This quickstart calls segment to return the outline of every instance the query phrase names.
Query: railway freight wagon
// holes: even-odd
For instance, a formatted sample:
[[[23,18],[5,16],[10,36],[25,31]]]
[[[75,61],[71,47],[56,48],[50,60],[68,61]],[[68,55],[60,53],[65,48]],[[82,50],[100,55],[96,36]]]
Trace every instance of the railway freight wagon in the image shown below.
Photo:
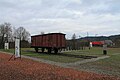
[[[65,34],[61,33],[51,33],[47,34],[39,35],[31,36],[31,43],[32,41],[31,46],[33,48],[35,48],[35,50],[37,53],[40,48],[42,52],[44,52],[46,48],[49,54],[50,53],[52,52],[50,51],[55,51],[53,52],[57,53],[59,49],[60,51],[61,49],[66,47],[66,43]]]

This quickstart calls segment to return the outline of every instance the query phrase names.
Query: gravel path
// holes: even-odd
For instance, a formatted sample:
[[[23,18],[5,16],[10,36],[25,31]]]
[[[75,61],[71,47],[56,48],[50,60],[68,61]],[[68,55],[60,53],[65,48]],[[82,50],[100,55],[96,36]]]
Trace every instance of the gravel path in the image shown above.
[[[109,56],[104,56],[100,57],[88,59],[82,60],[83,61],[78,61],[74,63],[70,63],[66,64],[69,66],[70,65],[77,65],[86,63],[91,62],[92,62],[102,59],[109,58]]]
[[[27,56],[21,55],[21,57],[31,59],[37,61],[38,61],[49,64],[54,65],[61,66],[62,67],[71,68],[71,66],[77,65],[85,63],[92,62],[102,59],[109,58],[109,56],[104,56],[95,58],[87,59],[80,61],[79,61],[72,63],[63,63],[51,61],[43,59],[31,57]],[[10,54],[10,53],[0,51],[0,52]]]

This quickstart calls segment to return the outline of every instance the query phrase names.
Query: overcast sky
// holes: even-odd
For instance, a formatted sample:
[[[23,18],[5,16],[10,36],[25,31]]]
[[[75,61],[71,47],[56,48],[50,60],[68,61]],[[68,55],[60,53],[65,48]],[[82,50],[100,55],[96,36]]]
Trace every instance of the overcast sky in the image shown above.
[[[71,38],[71,37],[74,33],[78,36],[76,37],[80,36],[82,37],[87,35],[87,31],[90,37],[91,36],[95,36],[97,33],[97,36],[102,36],[109,35],[120,34],[120,0],[0,0],[0,24],[6,22],[10,22],[13,26],[17,28],[21,26],[22,26],[26,29],[31,33],[31,35],[39,34],[42,32],[48,33],[57,32],[61,32],[65,33],[67,38]]]

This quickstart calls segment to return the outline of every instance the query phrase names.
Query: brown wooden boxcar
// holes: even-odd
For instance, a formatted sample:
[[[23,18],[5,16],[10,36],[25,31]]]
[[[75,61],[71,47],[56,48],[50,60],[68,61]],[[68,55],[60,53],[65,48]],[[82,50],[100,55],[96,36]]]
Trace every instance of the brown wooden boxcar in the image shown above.
[[[59,49],[60,51],[61,49],[66,47],[66,43],[65,34],[61,33],[51,33],[47,34],[39,35],[31,36],[31,43],[32,41],[31,46],[33,49],[34,47],[37,53],[39,49],[37,48],[41,48],[41,49],[43,53],[45,49],[47,49],[49,54],[50,53],[52,52],[50,51],[55,51],[53,52],[57,53]]]

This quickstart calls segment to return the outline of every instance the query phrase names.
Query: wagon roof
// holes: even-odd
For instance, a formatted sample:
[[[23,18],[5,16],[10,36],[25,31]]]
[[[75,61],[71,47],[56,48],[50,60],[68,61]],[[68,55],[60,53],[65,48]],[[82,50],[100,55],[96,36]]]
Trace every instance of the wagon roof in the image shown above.
[[[58,34],[67,35],[63,33],[47,33],[49,34],[46,34],[34,35],[30,37],[39,36],[50,35],[54,34]]]

